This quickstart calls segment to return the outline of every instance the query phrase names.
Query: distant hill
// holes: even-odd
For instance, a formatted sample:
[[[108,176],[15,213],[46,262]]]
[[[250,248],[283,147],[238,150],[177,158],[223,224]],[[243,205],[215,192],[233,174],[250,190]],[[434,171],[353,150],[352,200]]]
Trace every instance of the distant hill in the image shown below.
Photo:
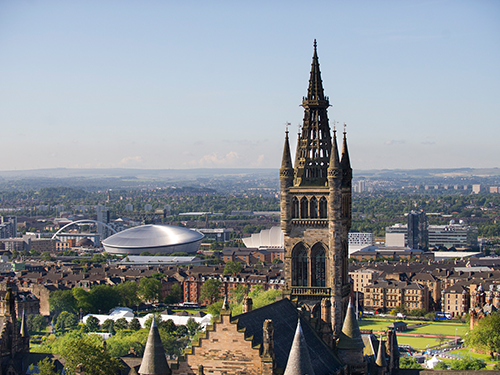
[[[278,176],[278,170],[269,168],[241,169],[234,168],[228,169],[220,168],[208,169],[126,169],[120,168],[98,169],[79,169],[56,168],[52,169],[21,170],[0,171],[0,179],[9,180],[32,178],[123,178],[154,180],[174,179],[209,178],[217,176],[242,176],[247,175],[267,177]],[[355,170],[355,177],[390,178],[414,177],[487,177],[500,176],[500,168],[457,168],[453,169],[425,169],[403,170],[399,169],[361,170]]]

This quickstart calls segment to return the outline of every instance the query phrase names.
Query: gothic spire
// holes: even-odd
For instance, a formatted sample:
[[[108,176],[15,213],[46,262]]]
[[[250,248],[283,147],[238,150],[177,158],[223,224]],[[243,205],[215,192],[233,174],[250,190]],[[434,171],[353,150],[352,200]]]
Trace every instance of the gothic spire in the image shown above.
[[[295,178],[294,185],[299,186],[325,186],[327,181],[327,171],[330,157],[331,145],[331,135],[328,121],[327,110],[330,105],[328,98],[324,95],[318,58],[316,40],[315,43],[307,96],[303,98],[302,105],[304,108],[304,117],[300,135],[297,145],[295,168]]]
[[[166,359],[165,353],[158,329],[154,316],[153,318],[143,357],[138,373],[141,375],[171,375],[171,370]]]
[[[337,345],[337,349],[360,349],[364,348],[364,344],[361,335],[352,304],[352,300],[349,300],[349,304],[347,310],[341,333]]]
[[[321,75],[319,65],[319,61],[317,53],[317,44],[315,38],[314,43],[314,47],[313,60],[311,66],[310,78],[309,83],[308,91],[307,100],[325,100],[324,93],[322,83]]]
[[[284,375],[314,375],[314,372],[309,354],[309,351],[304,337],[299,318],[293,342],[290,351],[287,363],[285,370]]]

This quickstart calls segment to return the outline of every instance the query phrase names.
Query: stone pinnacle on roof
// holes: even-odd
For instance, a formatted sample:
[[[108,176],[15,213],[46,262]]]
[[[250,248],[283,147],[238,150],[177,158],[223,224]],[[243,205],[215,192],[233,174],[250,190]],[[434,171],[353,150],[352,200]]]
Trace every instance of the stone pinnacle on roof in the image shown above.
[[[281,174],[286,173],[284,172],[290,170],[293,174],[293,170],[291,156],[289,141],[289,132],[287,128],[285,135],[285,141],[282,159],[281,170]]]
[[[284,375],[314,375],[314,372],[309,354],[308,347],[303,334],[299,318],[294,338],[290,352],[285,370]]]
[[[350,299],[342,329],[337,345],[337,349],[360,349],[364,348],[364,345],[356,318],[352,304],[352,300]]]
[[[334,129],[333,133],[332,146],[330,158],[329,168],[329,175],[335,176],[335,174],[330,172],[331,171],[338,169],[340,169],[340,163],[338,149],[337,143],[336,130]]]
[[[227,293],[224,298],[222,307],[220,308],[223,310],[229,310],[229,305],[227,295]]]
[[[27,325],[26,318],[24,310],[23,310],[21,323],[20,332],[21,337],[29,337],[29,335]]]
[[[142,361],[138,373],[142,375],[171,375],[171,371],[167,362],[162,342],[154,316],[152,322],[146,345]]]
[[[341,165],[343,169],[351,169],[350,160],[348,150],[346,133],[345,128],[346,124],[344,124],[343,141],[342,153],[341,160]]]
[[[387,366],[385,350],[384,351],[384,346],[382,338],[382,334],[380,337],[379,344],[378,352],[376,362],[377,366],[381,367],[385,367]]]

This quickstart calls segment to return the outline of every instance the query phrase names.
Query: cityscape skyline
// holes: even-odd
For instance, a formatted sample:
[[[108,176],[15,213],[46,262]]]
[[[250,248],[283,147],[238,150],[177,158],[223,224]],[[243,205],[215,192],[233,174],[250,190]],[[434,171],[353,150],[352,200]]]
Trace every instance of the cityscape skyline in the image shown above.
[[[318,40],[318,52],[325,92],[333,106],[329,111],[331,128],[335,120],[338,131],[346,121],[352,168],[357,169],[487,168],[498,167],[495,142],[500,135],[499,55],[500,51],[500,4],[493,1],[467,2],[463,1],[367,2],[320,2],[321,13],[292,2],[238,4],[221,1],[208,4],[201,2],[182,3],[151,1],[144,5],[132,2],[1,2],[0,7],[0,74],[2,81],[0,88],[0,123],[4,136],[1,150],[11,158],[0,170],[23,170],[49,168],[140,168],[144,169],[191,168],[280,168],[286,122],[291,124],[291,149],[295,153],[297,127],[302,120],[301,97],[306,95],[314,40]],[[307,22],[314,18],[314,27]]]

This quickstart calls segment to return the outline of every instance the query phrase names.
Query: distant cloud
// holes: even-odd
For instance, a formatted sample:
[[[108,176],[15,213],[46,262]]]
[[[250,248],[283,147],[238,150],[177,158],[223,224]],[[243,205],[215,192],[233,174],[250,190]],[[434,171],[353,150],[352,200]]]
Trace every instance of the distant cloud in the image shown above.
[[[386,142],[385,140],[385,145],[392,146],[390,145],[400,144],[404,144],[407,142],[404,140],[387,140]]]
[[[229,166],[233,165],[238,162],[239,158],[238,152],[231,151],[225,155],[221,156],[216,152],[205,155],[197,162],[193,161],[188,164],[193,165],[202,167],[219,166]]]
[[[262,155],[259,155],[255,163],[252,163],[252,167],[262,167],[264,162],[265,158],[264,154],[260,154]]]
[[[436,143],[437,142],[429,141],[424,141],[420,143],[423,145],[435,145]]]
[[[144,162],[143,158],[140,156],[130,156],[123,158],[118,164],[121,166],[127,166],[131,165],[140,164]]]

